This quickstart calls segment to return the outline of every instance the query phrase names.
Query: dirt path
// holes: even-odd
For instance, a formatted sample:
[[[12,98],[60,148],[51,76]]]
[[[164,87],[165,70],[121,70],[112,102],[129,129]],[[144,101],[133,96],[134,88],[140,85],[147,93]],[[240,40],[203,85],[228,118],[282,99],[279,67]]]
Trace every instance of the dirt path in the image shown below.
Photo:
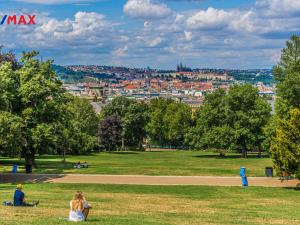
[[[44,182],[57,183],[72,183],[115,184],[125,184],[148,185],[198,185],[221,186],[241,186],[241,177],[225,177],[203,176],[154,176],[132,175],[93,175],[71,174],[52,175],[50,174],[46,175],[38,174],[26,175],[28,174],[0,174],[0,183],[32,182],[36,182],[40,183]],[[286,180],[282,181],[277,178],[249,177],[248,180],[250,186],[280,187],[295,187],[300,185],[300,180]]]

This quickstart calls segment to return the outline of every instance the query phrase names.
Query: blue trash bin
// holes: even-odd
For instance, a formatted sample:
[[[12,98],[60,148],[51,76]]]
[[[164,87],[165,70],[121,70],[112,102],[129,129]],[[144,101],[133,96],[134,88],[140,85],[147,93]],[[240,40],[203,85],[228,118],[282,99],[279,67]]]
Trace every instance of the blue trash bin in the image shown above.
[[[246,177],[246,168],[245,167],[241,167],[240,170],[240,176],[242,177]]]
[[[12,169],[12,173],[17,173],[18,169],[18,165],[14,164]]]
[[[242,186],[248,186],[248,182],[247,177],[242,177]]]
[[[248,182],[246,174],[246,168],[245,167],[241,167],[240,170],[240,174],[242,181],[242,186],[248,186]]]

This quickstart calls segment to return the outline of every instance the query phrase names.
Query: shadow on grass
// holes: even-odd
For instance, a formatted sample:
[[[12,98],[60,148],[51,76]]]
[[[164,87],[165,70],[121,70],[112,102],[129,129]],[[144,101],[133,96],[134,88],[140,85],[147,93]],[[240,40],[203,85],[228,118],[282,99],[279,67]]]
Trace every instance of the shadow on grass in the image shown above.
[[[139,154],[139,152],[130,152],[132,151],[128,152],[119,152],[115,151],[109,152],[108,151],[105,153],[114,154],[126,155]]]
[[[9,158],[5,159],[1,159],[0,162],[1,165],[8,166],[15,164],[20,165],[24,165],[24,160],[12,159]]]
[[[52,161],[53,158],[43,158],[39,158],[37,159],[36,160],[36,165],[33,169],[34,174],[35,173],[40,173],[47,174],[45,173],[53,174],[57,174],[64,173],[64,170],[71,169],[73,169],[74,163],[72,162]],[[4,159],[0,160],[0,166],[5,167],[5,171],[7,172],[11,172],[14,164],[18,165],[18,171],[24,171],[25,167],[25,161],[24,160],[12,159]]]
[[[51,174],[53,175],[31,174],[22,174],[20,173],[16,174],[10,173],[12,174],[6,173],[4,174],[0,174],[0,183],[6,183],[4,184],[13,183],[40,183],[49,182],[53,179],[61,178],[65,176],[60,174],[55,175]]]
[[[97,222],[98,225],[98,222],[101,220],[99,219],[93,218],[89,218],[88,217],[87,222],[93,222],[91,223],[96,222]]]
[[[259,157],[258,155],[249,155],[245,158],[241,155],[234,155],[222,156],[222,157],[218,155],[195,155],[197,156],[193,156],[191,157],[202,158],[208,158],[212,159],[210,158],[219,159],[257,159],[268,158],[267,156],[263,156]]]

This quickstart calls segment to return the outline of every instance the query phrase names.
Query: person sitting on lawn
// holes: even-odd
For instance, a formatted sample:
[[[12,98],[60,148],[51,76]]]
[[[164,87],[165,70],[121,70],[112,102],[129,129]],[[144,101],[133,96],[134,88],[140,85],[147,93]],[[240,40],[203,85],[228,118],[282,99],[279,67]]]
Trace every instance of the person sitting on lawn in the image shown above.
[[[74,196],[72,201],[70,203],[70,208],[71,208],[69,216],[69,220],[72,221],[78,222],[79,221],[86,221],[89,213],[89,211],[91,208],[91,207],[86,200],[83,195],[82,192],[78,191],[77,191]]]
[[[14,201],[13,205],[17,207],[17,206],[34,207],[38,205],[39,203],[39,201],[38,201],[34,203],[27,203],[26,201],[24,192],[22,192],[22,188],[23,188],[22,184],[18,184],[16,189],[14,193]]]
[[[82,164],[83,168],[88,168],[88,163],[86,161]]]
[[[81,168],[81,164],[80,161],[74,165],[74,168],[79,169]]]

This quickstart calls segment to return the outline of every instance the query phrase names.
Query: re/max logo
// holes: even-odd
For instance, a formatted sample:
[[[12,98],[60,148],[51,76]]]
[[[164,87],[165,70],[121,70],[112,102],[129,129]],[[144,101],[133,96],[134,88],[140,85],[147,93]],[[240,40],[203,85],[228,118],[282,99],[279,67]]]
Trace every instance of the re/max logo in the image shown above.
[[[2,18],[0,25],[5,25],[3,24],[12,25],[35,25],[35,15],[4,15]]]

